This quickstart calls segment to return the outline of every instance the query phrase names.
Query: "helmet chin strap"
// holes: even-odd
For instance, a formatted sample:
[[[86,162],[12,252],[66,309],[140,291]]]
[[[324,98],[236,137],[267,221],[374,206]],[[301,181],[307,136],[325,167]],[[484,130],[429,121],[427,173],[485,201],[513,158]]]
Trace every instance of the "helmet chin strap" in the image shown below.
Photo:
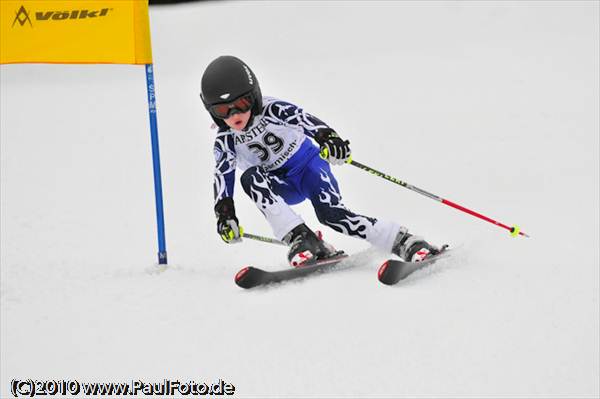
[[[211,117],[216,125],[221,129],[225,128],[229,128],[229,126],[222,120],[218,118],[217,118],[210,113]]]

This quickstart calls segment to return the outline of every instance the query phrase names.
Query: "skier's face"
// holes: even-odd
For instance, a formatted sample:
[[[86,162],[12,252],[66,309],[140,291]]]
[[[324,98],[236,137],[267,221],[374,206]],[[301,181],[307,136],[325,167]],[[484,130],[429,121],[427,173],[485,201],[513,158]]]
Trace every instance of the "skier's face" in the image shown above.
[[[250,118],[251,112],[252,111],[248,111],[244,113],[236,113],[223,121],[231,128],[237,130],[241,130],[245,128]]]

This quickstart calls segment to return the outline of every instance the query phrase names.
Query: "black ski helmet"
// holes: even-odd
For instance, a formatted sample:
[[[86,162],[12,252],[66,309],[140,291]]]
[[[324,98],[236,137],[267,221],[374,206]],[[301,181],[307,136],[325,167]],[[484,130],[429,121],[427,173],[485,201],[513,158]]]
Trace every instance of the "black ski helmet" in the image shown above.
[[[251,111],[251,116],[254,117],[262,112],[262,95],[258,81],[250,68],[241,60],[233,56],[220,56],[211,62],[206,69],[203,74],[201,82],[201,97],[206,109],[210,112],[210,107],[216,104],[223,103],[228,103],[240,97],[248,94],[252,94],[254,101]],[[223,120],[216,117],[211,113],[212,118],[219,127],[226,128],[227,126]]]

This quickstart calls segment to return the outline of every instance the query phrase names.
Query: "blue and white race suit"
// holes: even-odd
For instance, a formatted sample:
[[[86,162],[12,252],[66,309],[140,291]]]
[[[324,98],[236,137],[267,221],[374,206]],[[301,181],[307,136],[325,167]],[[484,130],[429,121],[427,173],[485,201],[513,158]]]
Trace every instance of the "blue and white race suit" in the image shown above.
[[[295,227],[303,222],[302,218],[289,207],[309,198],[320,222],[341,233],[365,239],[375,246],[389,252],[398,233],[407,229],[397,224],[354,213],[343,205],[338,184],[327,162],[319,157],[319,149],[307,138],[313,138],[318,129],[329,127],[324,122],[294,104],[269,97],[263,97],[263,113],[255,116],[244,130],[222,129],[217,133],[214,150],[216,162],[214,181],[215,203],[226,197],[233,197],[236,167],[243,171],[240,179],[243,188],[267,219],[276,237],[280,240]]]

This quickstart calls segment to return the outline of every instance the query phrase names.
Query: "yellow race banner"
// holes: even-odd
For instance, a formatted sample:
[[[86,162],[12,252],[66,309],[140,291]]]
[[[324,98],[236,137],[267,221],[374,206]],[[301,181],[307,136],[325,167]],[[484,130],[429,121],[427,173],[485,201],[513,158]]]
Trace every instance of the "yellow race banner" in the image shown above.
[[[148,10],[148,0],[0,0],[0,64],[17,63],[107,63],[130,64],[152,64],[152,57]]]

